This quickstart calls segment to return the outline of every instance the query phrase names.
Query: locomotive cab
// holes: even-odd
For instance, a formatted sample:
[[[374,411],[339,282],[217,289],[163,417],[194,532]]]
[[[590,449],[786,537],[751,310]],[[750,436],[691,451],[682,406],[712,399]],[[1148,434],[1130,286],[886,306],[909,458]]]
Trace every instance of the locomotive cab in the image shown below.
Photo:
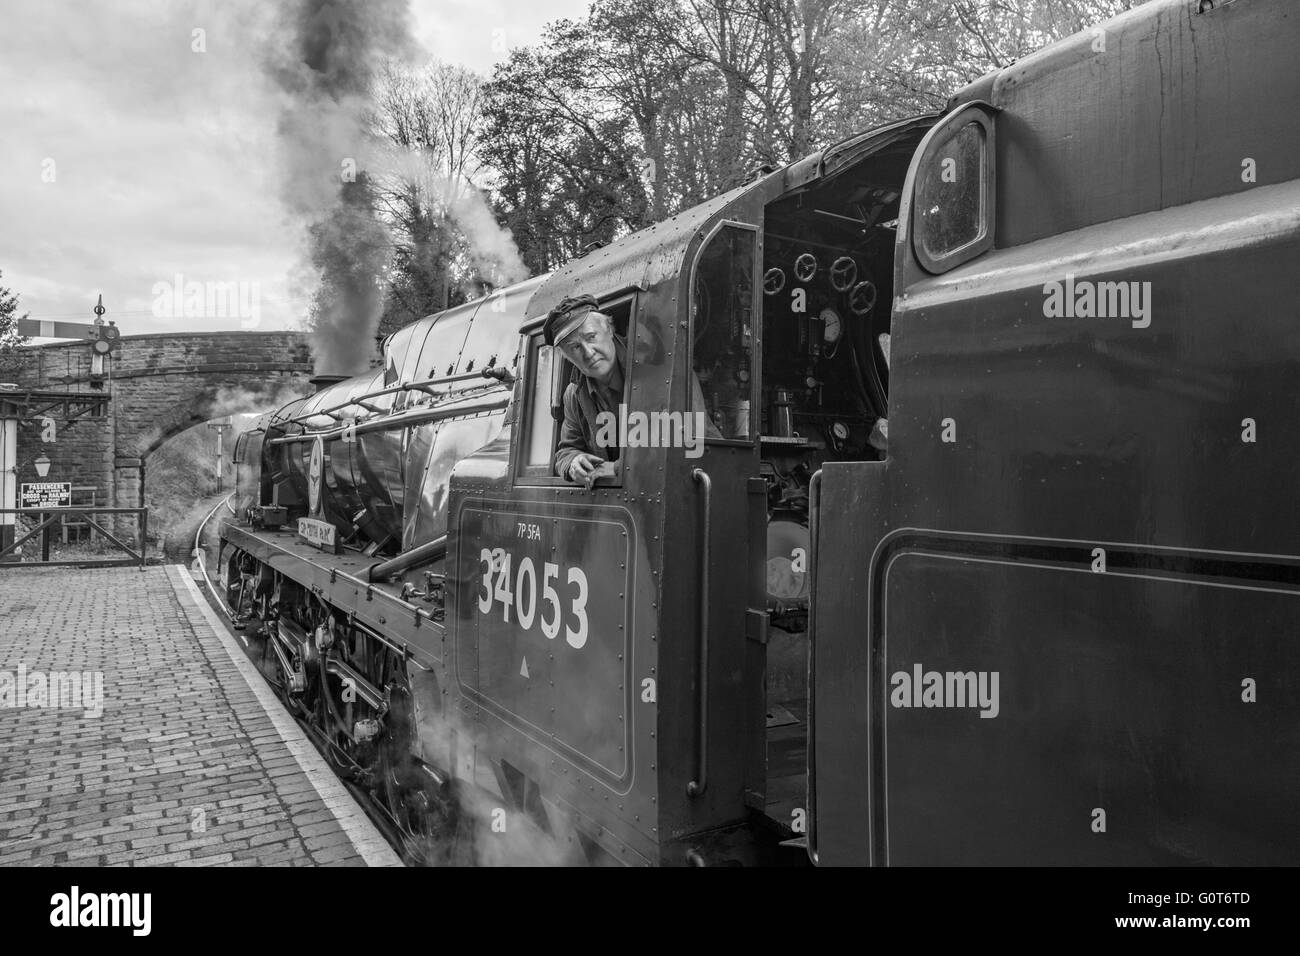
[[[563,267],[529,303],[515,403],[512,474],[499,479],[511,499],[537,502],[497,527],[516,546],[494,549],[495,534],[477,517],[461,577],[479,577],[480,610],[491,607],[497,582],[524,584],[523,610],[531,623],[531,594],[543,592],[538,570],[552,563],[563,582],[564,565],[518,551],[518,541],[538,534],[550,550],[569,548],[585,576],[566,596],[602,602],[607,632],[633,642],[586,675],[615,692],[607,706],[585,708],[582,721],[619,728],[642,712],[651,719],[644,740],[625,742],[653,778],[648,812],[658,813],[656,857],[663,862],[754,860],[781,839],[799,839],[805,816],[810,545],[809,494],[812,477],[826,461],[880,459],[884,447],[890,306],[899,200],[911,157],[935,118],[926,116],[871,131]],[[613,473],[589,491],[553,474],[563,389],[577,374],[539,334],[545,313],[564,295],[593,294],[628,344],[620,435],[626,440]],[[465,654],[518,637],[497,606],[501,625],[478,623]],[[603,520],[635,545],[629,552],[595,542]],[[453,481],[453,498],[482,502],[482,483]],[[765,851],[736,834],[756,828],[771,835]],[[521,643],[511,670],[536,669]],[[555,708],[541,722],[555,744]],[[591,698],[592,682],[570,689]],[[502,578],[501,560],[516,569]]]

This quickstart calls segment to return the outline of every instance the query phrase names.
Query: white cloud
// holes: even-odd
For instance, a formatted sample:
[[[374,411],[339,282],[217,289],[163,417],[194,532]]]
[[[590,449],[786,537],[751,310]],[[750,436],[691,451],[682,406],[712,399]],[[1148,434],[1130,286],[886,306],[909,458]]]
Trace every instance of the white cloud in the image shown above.
[[[546,23],[563,18],[577,18],[586,14],[590,0],[413,0],[412,9],[416,23],[416,38],[433,55],[444,61],[458,63],[485,75],[490,74],[492,65],[507,58],[509,48],[531,44],[539,38]]]
[[[96,295],[102,292],[109,313],[127,333],[219,327],[221,321],[161,320],[151,314],[152,286],[180,274],[198,282],[258,282],[263,329],[294,327],[305,315],[307,285],[301,272],[301,227],[290,220],[281,203],[277,138],[280,97],[263,73],[261,58],[273,5],[258,0],[116,0],[112,3],[78,3],[59,0],[6,0],[0,44],[0,282],[19,294],[21,307],[35,316],[90,319]],[[534,41],[548,20],[585,13],[586,0],[416,0],[413,7],[417,38],[433,55],[487,73],[507,52],[492,47],[494,38],[513,46]],[[192,50],[195,29],[205,30],[206,53]],[[56,180],[42,182],[45,160],[53,160]]]

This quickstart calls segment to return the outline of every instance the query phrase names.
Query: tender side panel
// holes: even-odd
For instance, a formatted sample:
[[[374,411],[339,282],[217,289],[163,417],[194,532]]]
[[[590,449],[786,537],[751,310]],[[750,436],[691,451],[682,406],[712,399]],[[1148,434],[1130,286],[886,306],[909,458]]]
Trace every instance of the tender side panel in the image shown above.
[[[876,782],[880,860],[893,864],[1281,864],[1300,860],[1300,833],[1294,825],[1300,782],[1300,701],[1293,659],[1294,636],[1300,628],[1300,594],[1264,585],[1197,580],[1149,571],[1095,573],[1087,559],[1070,566],[1034,563],[1020,556],[968,556],[901,551],[884,557],[875,579],[873,616],[881,625],[874,647]]]
[[[999,245],[1015,245],[1095,223],[1276,184],[1300,176],[1300,125],[1292,121],[1300,96],[1293,60],[1300,37],[1300,10],[1292,0],[1256,0],[1223,4],[1199,14],[1196,0],[1180,0],[1142,6],[1113,24],[1099,25],[1020,61],[999,75],[991,99],[1003,111],[998,122],[1001,207],[998,224]]]
[[[1296,443],[1263,432],[1291,419],[1300,360],[1300,324],[1294,319],[1300,288],[1300,181],[1087,229],[1013,250],[997,250],[949,274],[912,287],[906,309],[895,316],[890,404],[890,485],[898,490],[892,524],[1073,538],[1091,536],[1176,546],[1292,553],[1300,506],[1293,489]],[[1051,305],[1071,287],[1074,302],[1104,282],[1121,285],[1145,311],[1103,317],[1056,314]]]

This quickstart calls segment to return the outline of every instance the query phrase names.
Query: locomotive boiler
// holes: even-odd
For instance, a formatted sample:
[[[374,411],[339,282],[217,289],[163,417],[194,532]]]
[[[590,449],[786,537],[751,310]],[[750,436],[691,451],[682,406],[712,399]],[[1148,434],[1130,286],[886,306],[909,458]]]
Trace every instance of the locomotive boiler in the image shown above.
[[[221,530],[225,598],[270,678],[343,773],[372,792],[413,857],[443,861],[660,864],[785,863],[1008,863],[1297,862],[1300,852],[1288,815],[1297,789],[1295,666],[1282,625],[1297,621],[1294,521],[1255,522],[1248,501],[1292,501],[1282,483],[1297,462],[1291,446],[1243,450],[1241,419],[1280,416],[1300,348],[1293,323],[1269,303],[1296,300],[1300,159],[1291,58],[1300,19],[1279,0],[1214,5],[1158,0],[1075,37],[971,84],[940,111],[863,132],[530,280],[410,324],[383,342],[381,369],[337,382],[265,415],[236,442],[240,508]],[[593,295],[627,344],[622,404],[628,415],[703,414],[710,426],[701,448],[633,441],[590,491],[553,474],[564,392],[577,373],[540,334],[547,311],[576,294]],[[1051,313],[1046,287],[1088,281],[1116,312]],[[1245,700],[1242,680],[1267,681],[1269,705]],[[1156,319],[1123,315],[1150,288]],[[1216,495],[1226,482],[1252,491],[1236,505]],[[1259,177],[1238,177],[1246,139]],[[1232,83],[1206,77],[1232,59]],[[1270,104],[1267,124],[1245,104]]]

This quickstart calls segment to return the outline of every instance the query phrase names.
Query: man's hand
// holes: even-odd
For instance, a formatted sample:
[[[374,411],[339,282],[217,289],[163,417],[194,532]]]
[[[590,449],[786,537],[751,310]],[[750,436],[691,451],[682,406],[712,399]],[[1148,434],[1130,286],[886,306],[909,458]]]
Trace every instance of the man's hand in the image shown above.
[[[599,456],[586,453],[580,453],[574,457],[570,464],[567,477],[573,482],[583,484],[590,490],[597,478],[613,474],[613,468],[611,464]]]

